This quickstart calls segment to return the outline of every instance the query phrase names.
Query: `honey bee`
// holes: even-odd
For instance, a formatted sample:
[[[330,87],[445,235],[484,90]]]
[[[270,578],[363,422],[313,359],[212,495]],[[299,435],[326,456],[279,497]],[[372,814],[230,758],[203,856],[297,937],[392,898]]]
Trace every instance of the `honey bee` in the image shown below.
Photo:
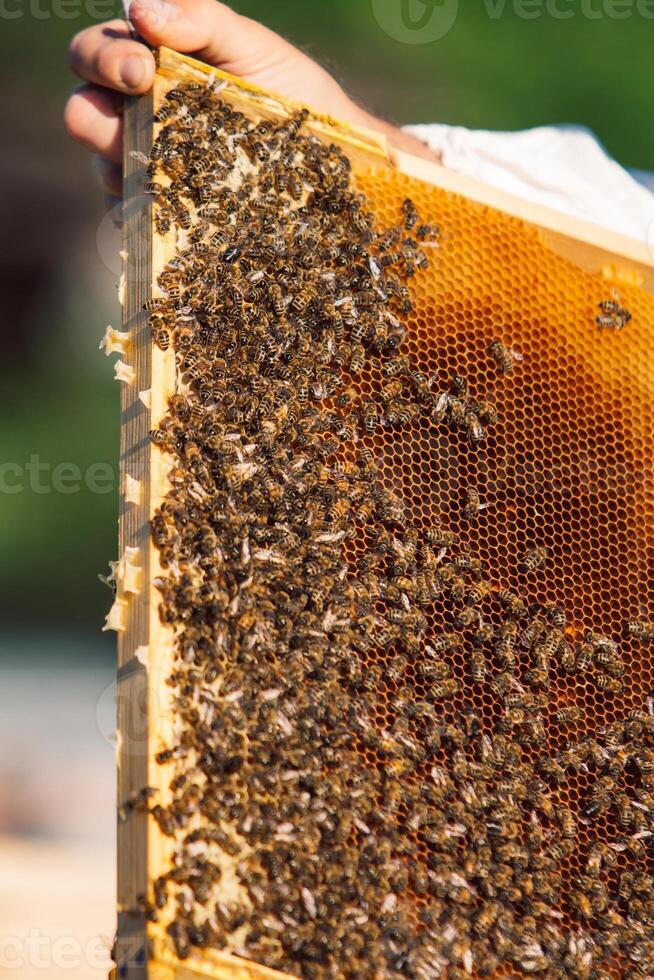
[[[540,640],[536,645],[534,650],[537,660],[540,655],[549,662],[554,656],[558,650],[562,641],[563,636],[560,630],[553,628],[545,631]]]
[[[497,423],[499,418],[497,411],[493,405],[484,400],[476,400],[469,403],[469,410],[475,414],[481,422],[489,425],[493,425]]]
[[[463,419],[466,428],[469,442],[473,445],[477,445],[485,439],[485,431],[477,414],[471,411],[465,411]]]
[[[625,623],[624,630],[624,636],[630,637],[650,643],[654,641],[654,623],[644,620],[631,620]]]
[[[546,630],[546,623],[542,616],[537,613],[533,613],[532,606],[528,611],[532,613],[532,617],[527,625],[522,631],[520,637],[520,644],[524,649],[531,650],[543,636]]]
[[[623,682],[617,678],[612,677],[605,673],[599,672],[594,676],[595,683],[599,689],[612,694],[619,694],[623,689]]]
[[[146,311],[158,313],[165,313],[167,309],[167,301],[164,299],[155,297],[146,301],[143,307]]]
[[[429,875],[425,868],[418,865],[411,870],[410,879],[412,890],[419,895],[423,895],[427,893],[429,888]]]
[[[167,879],[162,875],[155,879],[153,886],[155,900],[155,904],[158,909],[162,909],[166,906],[168,897],[168,884]]]
[[[577,913],[584,919],[589,919],[593,918],[594,912],[590,899],[585,893],[579,890],[573,890],[571,897],[571,904]]]
[[[571,724],[582,720],[584,716],[583,710],[578,705],[567,705],[560,708],[555,712],[554,717],[559,724]]]
[[[592,644],[587,642],[578,645],[575,664],[575,671],[578,673],[585,673],[591,667],[594,654],[594,648]]]
[[[576,663],[575,652],[571,644],[564,640],[562,640],[559,646],[559,661],[563,669],[566,673],[570,673],[574,672]]]
[[[476,488],[468,488],[465,493],[464,516],[467,520],[472,520],[479,514],[481,503],[479,493]]]
[[[441,236],[441,230],[437,225],[421,224],[415,230],[416,237],[420,242],[436,243]]]
[[[164,429],[153,429],[148,433],[153,444],[158,446],[161,448],[167,447],[169,442],[169,435]]]
[[[501,624],[498,634],[494,649],[496,655],[505,668],[512,668],[515,664],[515,648],[518,630],[516,622],[512,620]]]
[[[466,581],[461,575],[455,575],[450,577],[446,587],[446,592],[450,599],[455,603],[460,603],[465,599],[466,591]]]
[[[491,624],[481,621],[477,626],[472,638],[475,643],[479,645],[483,645],[491,642],[494,638],[495,632]]]
[[[595,664],[610,676],[619,677],[623,675],[626,669],[624,664],[620,658],[615,653],[604,647],[601,647],[594,650],[593,657]]]
[[[395,247],[401,238],[402,230],[400,226],[395,226],[388,229],[379,237],[378,246],[380,251],[385,252]]]
[[[489,345],[488,349],[500,369],[501,373],[506,374],[512,373],[516,362],[522,360],[522,355],[515,351],[507,347],[498,340],[493,340]]]
[[[430,640],[429,645],[425,648],[428,654],[433,651],[432,655],[450,651],[461,646],[462,642],[462,637],[456,633],[443,633],[438,636]]]
[[[287,175],[287,190],[293,200],[298,201],[302,198],[304,187],[301,177],[293,171],[290,171]]]
[[[549,605],[546,610],[548,618],[554,627],[561,631],[565,630],[566,622],[566,614],[564,608],[559,605]]]
[[[384,371],[388,376],[393,377],[406,373],[409,367],[408,360],[404,357],[398,357],[387,361],[384,365]]]
[[[379,258],[379,264],[382,271],[387,271],[400,262],[402,257],[400,252],[396,251],[388,251]]]
[[[186,959],[190,954],[190,942],[189,931],[185,923],[177,918],[167,926],[167,931],[173,941],[177,957],[182,960]]]
[[[418,221],[418,214],[417,209],[414,203],[410,198],[406,198],[403,202],[402,206],[404,229],[410,231],[414,229]]]
[[[161,326],[153,331],[153,339],[156,345],[162,350],[167,350],[170,346],[170,331],[167,327]]]
[[[222,257],[225,262],[232,265],[242,255],[242,250],[241,246],[234,244],[236,245],[230,245],[223,253]],[[277,311],[277,305],[276,307],[276,313]],[[278,315],[282,315],[279,312]]]
[[[535,546],[527,550],[522,558],[519,565],[520,571],[525,572],[529,572],[534,571],[541,567],[546,561],[549,555],[549,549],[542,546]]]
[[[277,318],[281,319],[284,317],[286,309],[286,303],[283,290],[278,282],[271,282],[268,287],[268,296],[269,302]],[[236,260],[241,254],[241,249],[237,246],[230,246],[224,255],[227,261],[232,262]]]
[[[620,839],[616,843],[616,850],[619,852],[625,851],[632,857],[638,859],[644,858],[647,854],[647,846],[642,838],[636,835]]]
[[[364,367],[366,362],[366,355],[364,347],[360,344],[356,344],[353,348],[349,366],[349,369],[352,374],[356,375],[360,374]]]
[[[637,767],[642,775],[648,775],[654,772],[654,752],[651,750],[643,748],[634,755],[634,760]]]
[[[509,615],[517,619],[522,618],[527,615],[527,610],[524,601],[509,589],[502,589],[498,594],[498,599],[505,608]]]
[[[486,581],[480,580],[469,589],[466,594],[466,601],[474,606],[478,605],[492,593],[492,586]]]
[[[461,572],[466,572],[473,576],[480,576],[484,569],[483,562],[475,556],[471,555],[468,552],[462,551],[454,556],[452,563],[455,569]]]
[[[310,113],[306,108],[299,110],[291,116],[285,127],[289,138],[292,139],[297,136],[307,120],[309,119]]]
[[[482,650],[476,649],[472,651],[470,662],[472,679],[474,684],[480,686],[486,681],[487,668],[486,659]]]
[[[162,833],[166,836],[171,837],[175,836],[176,827],[171,814],[157,803],[150,811],[160,828]]]
[[[447,529],[437,526],[426,529],[425,535],[428,541],[436,547],[441,548],[448,548],[453,546],[456,540],[456,535]]]
[[[379,424],[379,420],[376,406],[374,402],[367,402],[363,408],[363,421],[364,427],[367,433],[373,433]]]
[[[535,669],[527,671],[524,676],[526,683],[535,688],[547,688],[550,682],[549,671],[546,667],[540,666]]]
[[[479,623],[480,617],[479,610],[470,605],[457,614],[455,625],[460,629],[466,629]]]
[[[555,758],[547,758],[539,760],[538,770],[545,778],[554,780],[558,784],[563,784],[566,778],[566,774],[565,770]]]

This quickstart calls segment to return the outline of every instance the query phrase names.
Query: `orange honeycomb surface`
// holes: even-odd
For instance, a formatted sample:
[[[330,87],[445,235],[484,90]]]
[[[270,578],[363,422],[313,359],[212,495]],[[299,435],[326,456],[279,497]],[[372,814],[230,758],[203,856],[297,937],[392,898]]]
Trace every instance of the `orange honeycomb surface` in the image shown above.
[[[422,420],[398,434],[379,432],[364,440],[383,464],[386,483],[406,501],[408,519],[426,529],[438,521],[455,531],[461,544],[483,560],[496,588],[510,588],[531,602],[562,604],[568,616],[567,638],[574,643],[587,629],[619,639],[627,670],[621,695],[601,692],[581,675],[552,674],[550,714],[567,703],[583,707],[583,721],[571,725],[547,724],[547,742],[531,752],[549,755],[644,706],[654,691],[654,667],[646,644],[620,639],[625,620],[646,617],[653,607],[654,507],[654,378],[650,361],[654,330],[654,298],[634,286],[613,287],[600,275],[588,275],[551,251],[536,230],[516,219],[406,177],[376,172],[356,177],[381,227],[396,223],[404,197],[411,196],[421,216],[442,228],[440,248],[430,250],[430,267],[410,282],[414,309],[408,320],[406,348],[414,365],[444,388],[455,373],[468,378],[472,396],[490,400],[500,416],[480,446],[470,446],[465,434]],[[460,694],[443,703],[446,720],[472,704],[490,733],[501,716],[489,682],[479,688],[470,683],[469,650],[447,654],[461,683]],[[562,865],[570,883],[592,838],[616,839],[620,832],[610,814],[587,827],[579,823],[577,852]],[[616,294],[633,316],[623,331],[600,330],[596,322],[600,303]],[[577,815],[591,783],[582,773],[569,777],[559,797]],[[518,572],[519,558],[534,540],[551,549],[547,566],[535,573]],[[487,348],[496,338],[520,356],[511,374],[502,375]],[[351,385],[366,394],[377,392],[388,377],[369,366]],[[429,619],[435,634],[453,628],[451,614],[437,602]],[[478,489],[483,508],[475,520],[464,519],[465,493],[470,487]],[[396,692],[389,684],[376,707],[380,728],[388,721]],[[614,880],[629,859],[621,853]]]

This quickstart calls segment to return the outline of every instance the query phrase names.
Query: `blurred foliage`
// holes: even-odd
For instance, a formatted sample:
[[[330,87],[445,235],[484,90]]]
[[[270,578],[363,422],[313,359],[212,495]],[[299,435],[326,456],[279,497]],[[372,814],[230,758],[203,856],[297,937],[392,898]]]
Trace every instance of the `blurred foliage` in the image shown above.
[[[0,582],[5,626],[31,628],[64,621],[77,628],[99,623],[111,600],[110,592],[98,581],[98,572],[107,570],[107,561],[116,555],[117,477],[119,392],[107,364],[92,366],[74,354],[65,341],[55,349],[45,350],[33,365],[28,379],[20,374],[4,379],[4,424],[3,457],[21,468],[5,473],[4,483],[10,492],[0,492],[0,520],[3,560]],[[91,346],[97,348],[97,330],[86,330]]]
[[[558,0],[558,9],[574,11],[565,21],[544,13],[535,19],[519,17],[512,2],[459,0],[459,15],[447,36],[433,44],[409,45],[391,39],[376,22],[370,0],[330,0],[326,3],[285,0],[238,0],[238,11],[262,20],[306,49],[338,76],[355,95],[371,109],[397,121],[439,121],[490,129],[518,129],[540,124],[569,122],[591,126],[612,154],[627,166],[654,169],[654,129],[649,129],[651,21],[639,16],[637,0],[585,0],[577,3]],[[47,177],[52,201],[65,194],[79,200],[80,223],[74,239],[51,248],[52,280],[61,285],[39,295],[28,336],[33,340],[33,357],[5,361],[1,392],[5,434],[3,459],[25,464],[33,453],[49,464],[70,461],[82,469],[99,460],[117,468],[118,396],[109,366],[94,352],[107,317],[118,321],[118,312],[112,293],[116,283],[95,252],[95,234],[101,216],[85,154],[69,145],[58,122],[66,92],[74,83],[66,65],[66,42],[73,32],[111,13],[111,3],[101,0],[7,0],[0,42],[0,78],[5,96],[12,92],[12,143],[21,174],[36,172]],[[35,629],[75,625],[90,634],[96,631],[111,598],[96,577],[115,552],[117,493],[96,494],[83,487],[77,494],[41,493],[0,494],[0,542],[4,572],[0,585],[4,627],[28,624]],[[40,237],[38,222],[24,232],[23,251]],[[622,19],[606,15],[586,16],[604,10],[622,11]],[[40,220],[47,220],[48,208],[40,205]],[[28,196],[19,206],[29,209]]]

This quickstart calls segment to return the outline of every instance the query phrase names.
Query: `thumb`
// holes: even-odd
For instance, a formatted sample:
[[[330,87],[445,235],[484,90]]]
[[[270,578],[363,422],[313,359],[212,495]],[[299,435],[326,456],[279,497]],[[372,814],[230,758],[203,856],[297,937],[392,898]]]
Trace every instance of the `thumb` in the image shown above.
[[[265,73],[291,56],[297,59],[299,52],[283,39],[262,25],[238,14],[217,0],[133,0],[129,10],[129,19],[142,38],[154,46],[164,45],[184,53],[194,54],[206,62],[238,75],[252,76]]]

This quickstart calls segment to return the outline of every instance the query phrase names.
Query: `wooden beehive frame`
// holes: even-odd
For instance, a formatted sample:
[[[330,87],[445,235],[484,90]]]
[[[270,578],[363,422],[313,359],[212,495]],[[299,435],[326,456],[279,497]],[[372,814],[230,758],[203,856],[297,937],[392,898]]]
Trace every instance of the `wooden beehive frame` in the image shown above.
[[[211,73],[229,83],[223,95],[253,116],[281,118],[298,107],[186,57],[161,48],[154,92],[129,102],[125,112],[123,337],[114,337],[114,348],[121,353],[123,378],[121,439],[120,560],[117,572],[117,602],[110,621],[118,628],[118,935],[116,976],[128,980],[192,980],[201,976],[234,980],[270,980],[283,974],[216,951],[196,953],[182,963],[175,956],[162,923],[146,923],[138,898],[148,892],[148,884],[169,865],[171,845],[144,811],[129,806],[144,786],[154,787],[165,803],[167,778],[153,755],[166,744],[172,721],[166,683],[173,657],[173,633],[159,622],[157,591],[152,583],[158,572],[158,556],[150,541],[149,520],[166,491],[166,459],[150,442],[148,433],[164,415],[168,398],[176,386],[174,353],[152,345],[144,304],[156,293],[156,277],[175,252],[175,234],[161,238],[154,233],[150,200],[144,190],[146,161],[152,141],[152,113],[170,87],[183,80],[207,79]],[[580,221],[512,197],[413,156],[393,151],[379,134],[359,131],[319,114],[311,114],[310,129],[344,146],[356,169],[390,168],[474,200],[481,208],[494,207],[536,226],[550,247],[589,272],[603,271],[609,280],[635,282],[654,293],[654,267],[647,247]]]

